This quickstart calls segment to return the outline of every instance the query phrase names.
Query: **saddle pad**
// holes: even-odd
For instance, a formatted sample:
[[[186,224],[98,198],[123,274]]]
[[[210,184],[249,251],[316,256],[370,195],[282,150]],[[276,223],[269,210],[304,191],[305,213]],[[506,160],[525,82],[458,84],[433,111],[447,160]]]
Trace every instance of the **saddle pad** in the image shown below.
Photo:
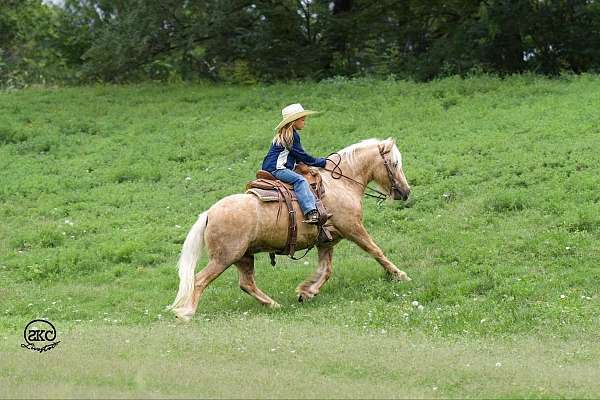
[[[274,202],[280,200],[280,193],[276,190],[269,190],[257,188],[250,188],[245,193],[253,194],[258,197],[261,201],[266,202]],[[292,201],[297,201],[296,196],[295,198],[295,193],[291,192],[292,196]]]

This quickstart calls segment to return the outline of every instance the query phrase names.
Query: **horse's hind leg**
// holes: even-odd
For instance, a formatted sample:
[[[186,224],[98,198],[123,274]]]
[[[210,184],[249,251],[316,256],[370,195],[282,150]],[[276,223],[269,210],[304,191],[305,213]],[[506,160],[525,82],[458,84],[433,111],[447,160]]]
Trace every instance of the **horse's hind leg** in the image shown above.
[[[323,247],[318,247],[319,266],[312,276],[312,277],[303,282],[297,287],[296,291],[298,295],[298,300],[302,302],[311,298],[318,294],[321,287],[330,277],[332,269],[332,258],[333,246],[325,246]]]
[[[225,264],[220,262],[215,259],[210,259],[206,267],[195,275],[194,290],[192,297],[192,304],[190,309],[178,316],[184,320],[189,320],[196,311],[201,296],[206,287],[224,271],[228,268],[230,264]]]
[[[242,290],[256,299],[262,304],[272,308],[280,308],[279,304],[273,300],[258,288],[256,286],[254,279],[254,255],[245,255],[235,263],[239,273],[239,285]]]

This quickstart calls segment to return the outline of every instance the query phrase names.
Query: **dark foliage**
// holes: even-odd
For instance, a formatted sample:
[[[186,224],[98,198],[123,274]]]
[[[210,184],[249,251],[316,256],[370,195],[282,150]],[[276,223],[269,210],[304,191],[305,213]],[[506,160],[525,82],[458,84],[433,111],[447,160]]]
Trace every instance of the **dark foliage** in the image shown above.
[[[62,6],[52,6],[37,0],[0,0],[0,84],[11,84],[56,81],[63,82],[204,79],[240,83],[294,79],[321,79],[336,76],[391,76],[424,80],[447,75],[481,72],[508,74],[528,71],[553,75],[568,71],[577,73],[600,70],[600,3],[594,0],[489,0],[485,1],[453,0],[449,1],[433,0],[281,0],[66,0]]]

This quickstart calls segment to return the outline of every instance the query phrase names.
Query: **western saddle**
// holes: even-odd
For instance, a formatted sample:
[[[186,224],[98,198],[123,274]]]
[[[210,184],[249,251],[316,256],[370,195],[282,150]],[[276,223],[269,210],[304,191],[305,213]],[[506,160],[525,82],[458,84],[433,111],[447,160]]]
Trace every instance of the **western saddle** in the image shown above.
[[[288,214],[288,231],[286,244],[283,249],[275,253],[270,253],[271,261],[272,265],[275,265],[275,254],[283,255],[287,255],[294,259],[293,255],[295,251],[297,236],[297,222],[293,202],[298,200],[293,190],[293,185],[278,180],[270,173],[260,169],[256,174],[256,180],[251,181],[246,184],[246,192],[254,195],[264,202],[273,202],[277,201],[279,204],[277,219],[279,218],[282,203],[286,203]],[[319,229],[319,235],[316,243],[332,241],[332,237],[325,224],[330,216],[325,209],[321,200],[325,193],[320,173],[315,169],[311,168],[304,164],[297,164],[294,171],[304,176],[308,183],[311,190],[315,196],[317,210],[319,214],[319,222],[317,225]]]

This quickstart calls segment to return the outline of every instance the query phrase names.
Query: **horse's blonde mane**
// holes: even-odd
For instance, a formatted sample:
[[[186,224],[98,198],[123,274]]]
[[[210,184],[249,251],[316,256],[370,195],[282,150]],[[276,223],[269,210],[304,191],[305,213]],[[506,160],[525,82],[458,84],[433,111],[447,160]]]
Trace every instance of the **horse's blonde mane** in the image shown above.
[[[371,139],[367,139],[351,145],[339,151],[338,152],[343,160],[352,166],[354,160],[355,154],[358,150],[381,144],[385,141],[383,140],[372,138]],[[391,162],[398,162],[399,167],[403,166],[402,165],[401,153],[399,151],[395,143],[391,151]]]

